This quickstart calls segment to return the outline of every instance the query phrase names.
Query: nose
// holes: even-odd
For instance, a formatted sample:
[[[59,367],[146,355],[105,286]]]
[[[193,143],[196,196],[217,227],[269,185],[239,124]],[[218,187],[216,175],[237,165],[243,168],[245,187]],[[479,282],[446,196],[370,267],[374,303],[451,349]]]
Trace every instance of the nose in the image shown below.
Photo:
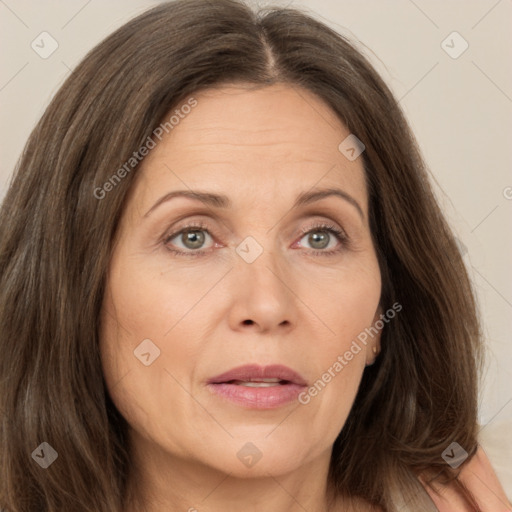
[[[230,292],[230,308],[228,316],[230,326],[233,330],[244,331],[250,330],[265,333],[274,331],[281,334],[290,330],[296,325],[297,317],[297,298],[293,292],[293,285],[291,277],[285,266],[278,261],[278,255],[270,251],[265,250],[252,264],[240,259],[231,273]]]

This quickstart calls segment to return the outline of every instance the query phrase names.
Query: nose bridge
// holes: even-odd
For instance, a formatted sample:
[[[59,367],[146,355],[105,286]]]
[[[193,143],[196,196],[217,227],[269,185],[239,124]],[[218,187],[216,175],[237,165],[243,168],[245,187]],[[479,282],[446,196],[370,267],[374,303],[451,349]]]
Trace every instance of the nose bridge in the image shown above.
[[[242,261],[239,261],[239,267],[241,272],[246,275],[249,281],[260,284],[269,292],[275,293],[280,292],[285,285],[284,280],[285,276],[282,276],[283,264],[282,260],[284,257],[274,243],[272,232],[265,237],[265,246],[256,240],[256,238],[251,236],[246,238],[237,248],[237,252]]]
[[[272,230],[265,238],[265,246],[253,237],[248,237],[241,242],[237,248],[238,258],[233,277],[234,294],[237,299],[233,305],[236,312],[236,322],[245,322],[249,320],[266,330],[281,324],[294,321],[294,298],[288,282],[288,272],[283,272],[285,265],[285,255],[281,254],[275,243]]]

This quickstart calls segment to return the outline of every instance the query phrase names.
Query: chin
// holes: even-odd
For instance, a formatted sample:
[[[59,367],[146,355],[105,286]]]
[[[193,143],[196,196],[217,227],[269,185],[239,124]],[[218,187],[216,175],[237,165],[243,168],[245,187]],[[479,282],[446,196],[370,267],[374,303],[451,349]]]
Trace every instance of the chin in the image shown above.
[[[227,474],[234,478],[256,478],[281,475],[294,471],[309,460],[308,452],[305,448],[304,437],[295,441],[290,439],[285,443],[277,439],[271,440],[272,435],[265,439],[263,435],[258,439],[252,441],[247,437],[212,442],[208,450],[208,457],[204,458],[204,452],[199,460],[205,465]]]

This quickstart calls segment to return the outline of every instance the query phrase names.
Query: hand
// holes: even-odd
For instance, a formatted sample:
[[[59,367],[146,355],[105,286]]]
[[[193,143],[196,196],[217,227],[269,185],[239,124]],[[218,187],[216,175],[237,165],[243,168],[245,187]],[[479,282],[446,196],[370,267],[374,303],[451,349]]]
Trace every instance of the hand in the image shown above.
[[[436,506],[440,512],[512,512],[512,507],[483,449],[479,446],[474,456],[467,462],[462,465],[460,473],[455,481],[446,486],[442,486],[434,482],[429,483],[441,494],[435,493],[421,476],[420,480]],[[463,486],[469,491],[470,497],[464,492]]]

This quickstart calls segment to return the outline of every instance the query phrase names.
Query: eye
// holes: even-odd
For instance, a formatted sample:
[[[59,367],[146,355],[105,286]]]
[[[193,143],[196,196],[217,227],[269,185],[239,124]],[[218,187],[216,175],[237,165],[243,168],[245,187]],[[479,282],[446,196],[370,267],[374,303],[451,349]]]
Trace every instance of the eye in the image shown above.
[[[189,225],[174,233],[167,235],[164,240],[164,244],[169,251],[178,255],[190,256],[193,257],[200,256],[207,252],[208,247],[204,248],[209,238],[213,243],[213,239],[205,225],[201,224],[195,224],[193,225]],[[173,248],[178,246],[178,249]]]
[[[164,237],[163,242],[166,249],[175,256],[195,257],[199,257],[208,255],[214,247],[221,247],[222,245],[215,243],[207,225],[200,223],[188,225]],[[340,229],[334,225],[327,223],[320,223],[301,230],[303,235],[298,242],[299,246],[308,249],[307,244],[312,248],[306,253],[321,256],[329,256],[341,252],[349,243],[348,236]]]
[[[348,237],[342,230],[331,224],[322,223],[302,230],[305,236],[300,239],[299,243],[302,248],[305,244],[309,244],[314,255],[331,255],[340,252],[348,243]]]
[[[336,246],[336,241],[328,230],[324,230],[314,229],[304,236],[301,240],[307,239],[307,242],[312,245],[312,249],[328,249],[332,248]],[[335,242],[333,246],[331,242]],[[331,248],[328,246],[331,244]],[[303,243],[301,241],[301,246]]]

